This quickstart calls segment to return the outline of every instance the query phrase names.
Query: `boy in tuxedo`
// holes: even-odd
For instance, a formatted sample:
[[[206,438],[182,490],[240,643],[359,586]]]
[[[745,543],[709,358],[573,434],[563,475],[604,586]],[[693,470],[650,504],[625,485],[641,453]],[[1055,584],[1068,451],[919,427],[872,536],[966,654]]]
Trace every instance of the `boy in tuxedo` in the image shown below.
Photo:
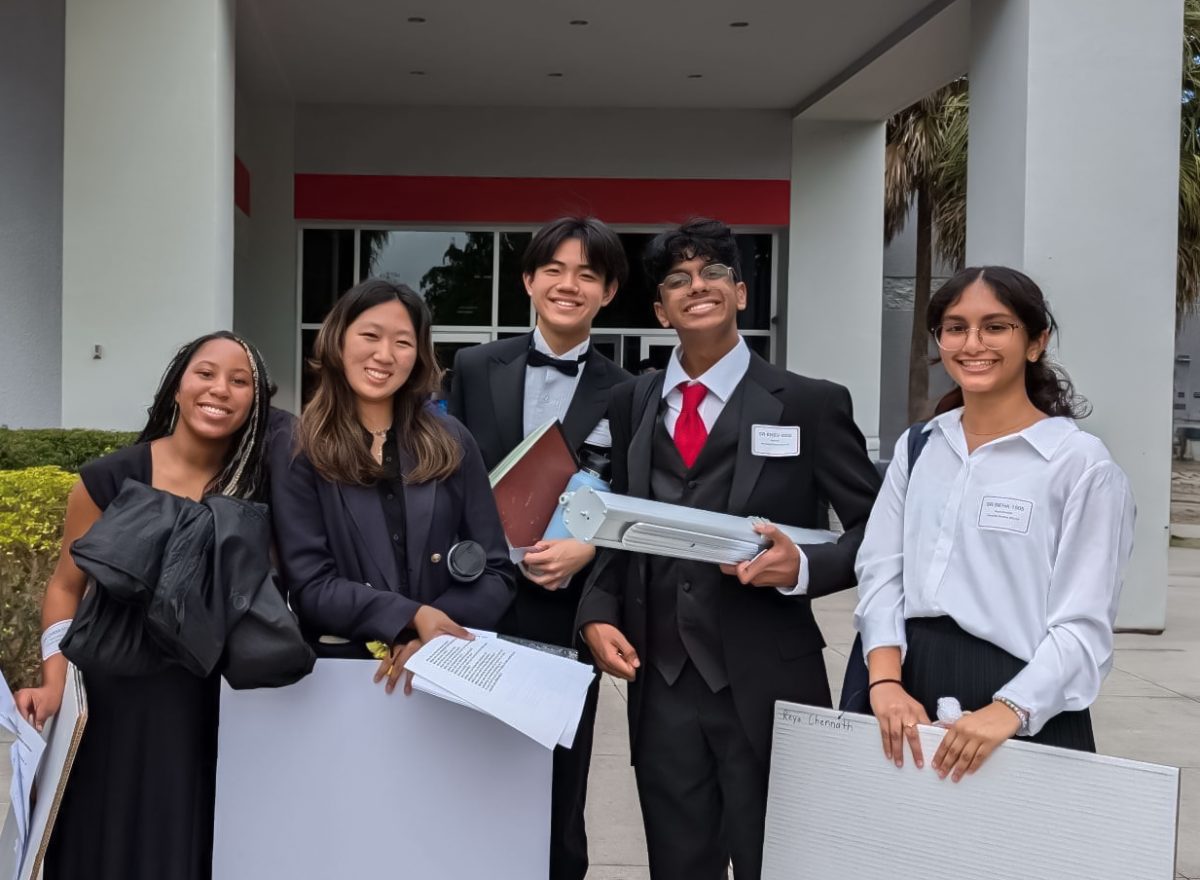
[[[598,311],[612,300],[629,271],[624,250],[615,232],[594,218],[566,217],[538,229],[523,256],[522,277],[538,318],[531,333],[462,350],[456,355],[448,410],[470,429],[490,470],[531,432],[554,418],[560,419],[569,444],[578,452],[587,446],[608,456],[611,444],[606,413],[611,389],[630,375],[591,346],[590,331]],[[584,576],[575,577],[593,560],[594,548],[573,539],[542,541],[523,561],[516,599],[500,630],[508,634],[569,647],[575,642],[574,621]],[[584,807],[599,683],[591,689],[572,749],[554,750],[550,870],[550,880],[582,880],[588,868]]]
[[[747,304],[736,239],[726,224],[695,219],[652,240],[644,258],[648,277],[657,283],[655,311],[662,326],[676,329],[680,341],[665,370],[644,375],[614,391],[610,407],[614,492],[809,528],[826,527],[830,503],[846,530],[836,543],[798,546],[769,522],[755,527],[771,546],[752,561],[728,567],[618,551],[602,551],[584,588],[576,622],[600,669],[629,681],[628,708],[632,754],[648,844],[651,877],[657,880],[714,880],[725,877],[731,859],[737,880],[756,880],[760,876],[774,702],[778,699],[829,707],[830,695],[821,649],[825,645],[812,613],[810,599],[855,585],[853,562],[880,481],[852,417],[850,393],[841,385],[788,373],[753,354],[737,331],[737,315]]]

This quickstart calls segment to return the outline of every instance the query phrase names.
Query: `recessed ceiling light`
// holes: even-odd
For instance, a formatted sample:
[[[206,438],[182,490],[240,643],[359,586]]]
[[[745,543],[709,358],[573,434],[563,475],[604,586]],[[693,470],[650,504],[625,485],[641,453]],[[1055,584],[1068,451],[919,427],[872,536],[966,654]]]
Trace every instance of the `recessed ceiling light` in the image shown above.
[[[733,28],[744,28],[748,27],[750,23],[747,21],[735,21],[731,22],[729,26]]]
[[[425,70],[412,70],[408,72],[412,76],[422,77],[427,75]]]
[[[586,20],[580,19],[570,20],[569,24],[572,26],[585,26],[590,23]]]
[[[408,23],[426,23],[426,18],[418,16],[412,16],[407,18]]]
[[[687,79],[699,79],[703,78],[703,74],[697,73],[687,74]]]
[[[560,72],[552,72],[547,74],[548,77],[553,78],[560,78],[564,77],[564,74]]]

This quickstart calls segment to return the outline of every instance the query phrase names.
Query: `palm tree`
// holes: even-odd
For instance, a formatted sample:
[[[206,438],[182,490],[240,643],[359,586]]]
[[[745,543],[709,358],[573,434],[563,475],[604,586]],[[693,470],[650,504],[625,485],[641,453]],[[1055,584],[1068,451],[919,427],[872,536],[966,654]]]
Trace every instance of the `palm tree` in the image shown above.
[[[1180,155],[1177,281],[1176,304],[1178,317],[1197,310],[1200,305],[1200,0],[1185,0],[1184,9]]]
[[[965,237],[966,149],[967,123],[967,82],[962,77],[894,115],[886,124],[884,241],[889,242],[905,228],[915,201],[916,243],[916,268],[909,366],[908,415],[910,423],[928,416],[929,338],[923,319],[931,293],[935,230],[937,252],[944,261],[956,266],[962,265]]]

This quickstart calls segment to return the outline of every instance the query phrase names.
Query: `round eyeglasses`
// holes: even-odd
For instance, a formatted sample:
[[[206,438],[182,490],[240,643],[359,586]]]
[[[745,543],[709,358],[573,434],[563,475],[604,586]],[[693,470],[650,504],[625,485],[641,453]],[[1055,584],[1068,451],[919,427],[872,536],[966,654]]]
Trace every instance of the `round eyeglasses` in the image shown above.
[[[1023,325],[1004,321],[989,321],[978,327],[970,327],[963,323],[951,322],[939,325],[931,331],[940,349],[947,351],[959,351],[966,345],[969,335],[974,331],[981,345],[991,350],[1002,349],[1011,339],[1014,331]]]
[[[715,263],[708,263],[699,270],[698,275],[702,280],[710,283],[731,280],[735,277],[734,269],[723,264]],[[690,287],[693,281],[693,276],[686,272],[677,272],[667,275],[659,286],[669,292],[678,292]]]

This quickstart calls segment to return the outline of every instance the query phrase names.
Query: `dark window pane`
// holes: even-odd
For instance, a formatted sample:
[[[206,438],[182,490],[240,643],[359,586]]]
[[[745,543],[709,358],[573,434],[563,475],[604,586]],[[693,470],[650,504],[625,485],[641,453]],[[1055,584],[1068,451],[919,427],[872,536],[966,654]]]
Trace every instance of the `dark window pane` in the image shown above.
[[[772,235],[768,234],[737,234],[743,278],[747,286],[747,308],[739,314],[738,325],[741,329],[771,330]]]
[[[452,384],[454,358],[458,351],[479,344],[474,342],[438,342],[434,341],[435,354],[438,364],[444,369],[441,387],[442,396],[448,395]]]
[[[524,286],[521,270],[521,260],[525,250],[532,238],[532,233],[524,232],[506,232],[499,235],[501,253],[500,254],[498,296],[498,326],[514,326],[525,327],[532,326],[530,300]]]
[[[599,327],[660,328],[653,310],[655,285],[647,280],[642,265],[641,257],[647,243],[653,238],[653,234],[621,233],[619,237],[624,247],[630,268],[629,279],[621,287],[610,304],[601,309],[593,325]]]
[[[307,229],[302,232],[302,272],[301,277],[302,323],[320,323],[338,297],[353,285],[353,230]]]
[[[764,359],[770,362],[770,337],[766,336],[745,336],[745,340],[749,348]]]
[[[315,329],[302,329],[301,334],[301,408],[307,404],[315,388],[315,378],[314,371],[308,366],[312,356],[316,338],[319,331]]]
[[[471,325],[492,326],[493,233],[456,231],[365,231],[361,233],[361,277],[379,277],[398,284],[404,284],[421,294],[431,309],[434,325]]]

